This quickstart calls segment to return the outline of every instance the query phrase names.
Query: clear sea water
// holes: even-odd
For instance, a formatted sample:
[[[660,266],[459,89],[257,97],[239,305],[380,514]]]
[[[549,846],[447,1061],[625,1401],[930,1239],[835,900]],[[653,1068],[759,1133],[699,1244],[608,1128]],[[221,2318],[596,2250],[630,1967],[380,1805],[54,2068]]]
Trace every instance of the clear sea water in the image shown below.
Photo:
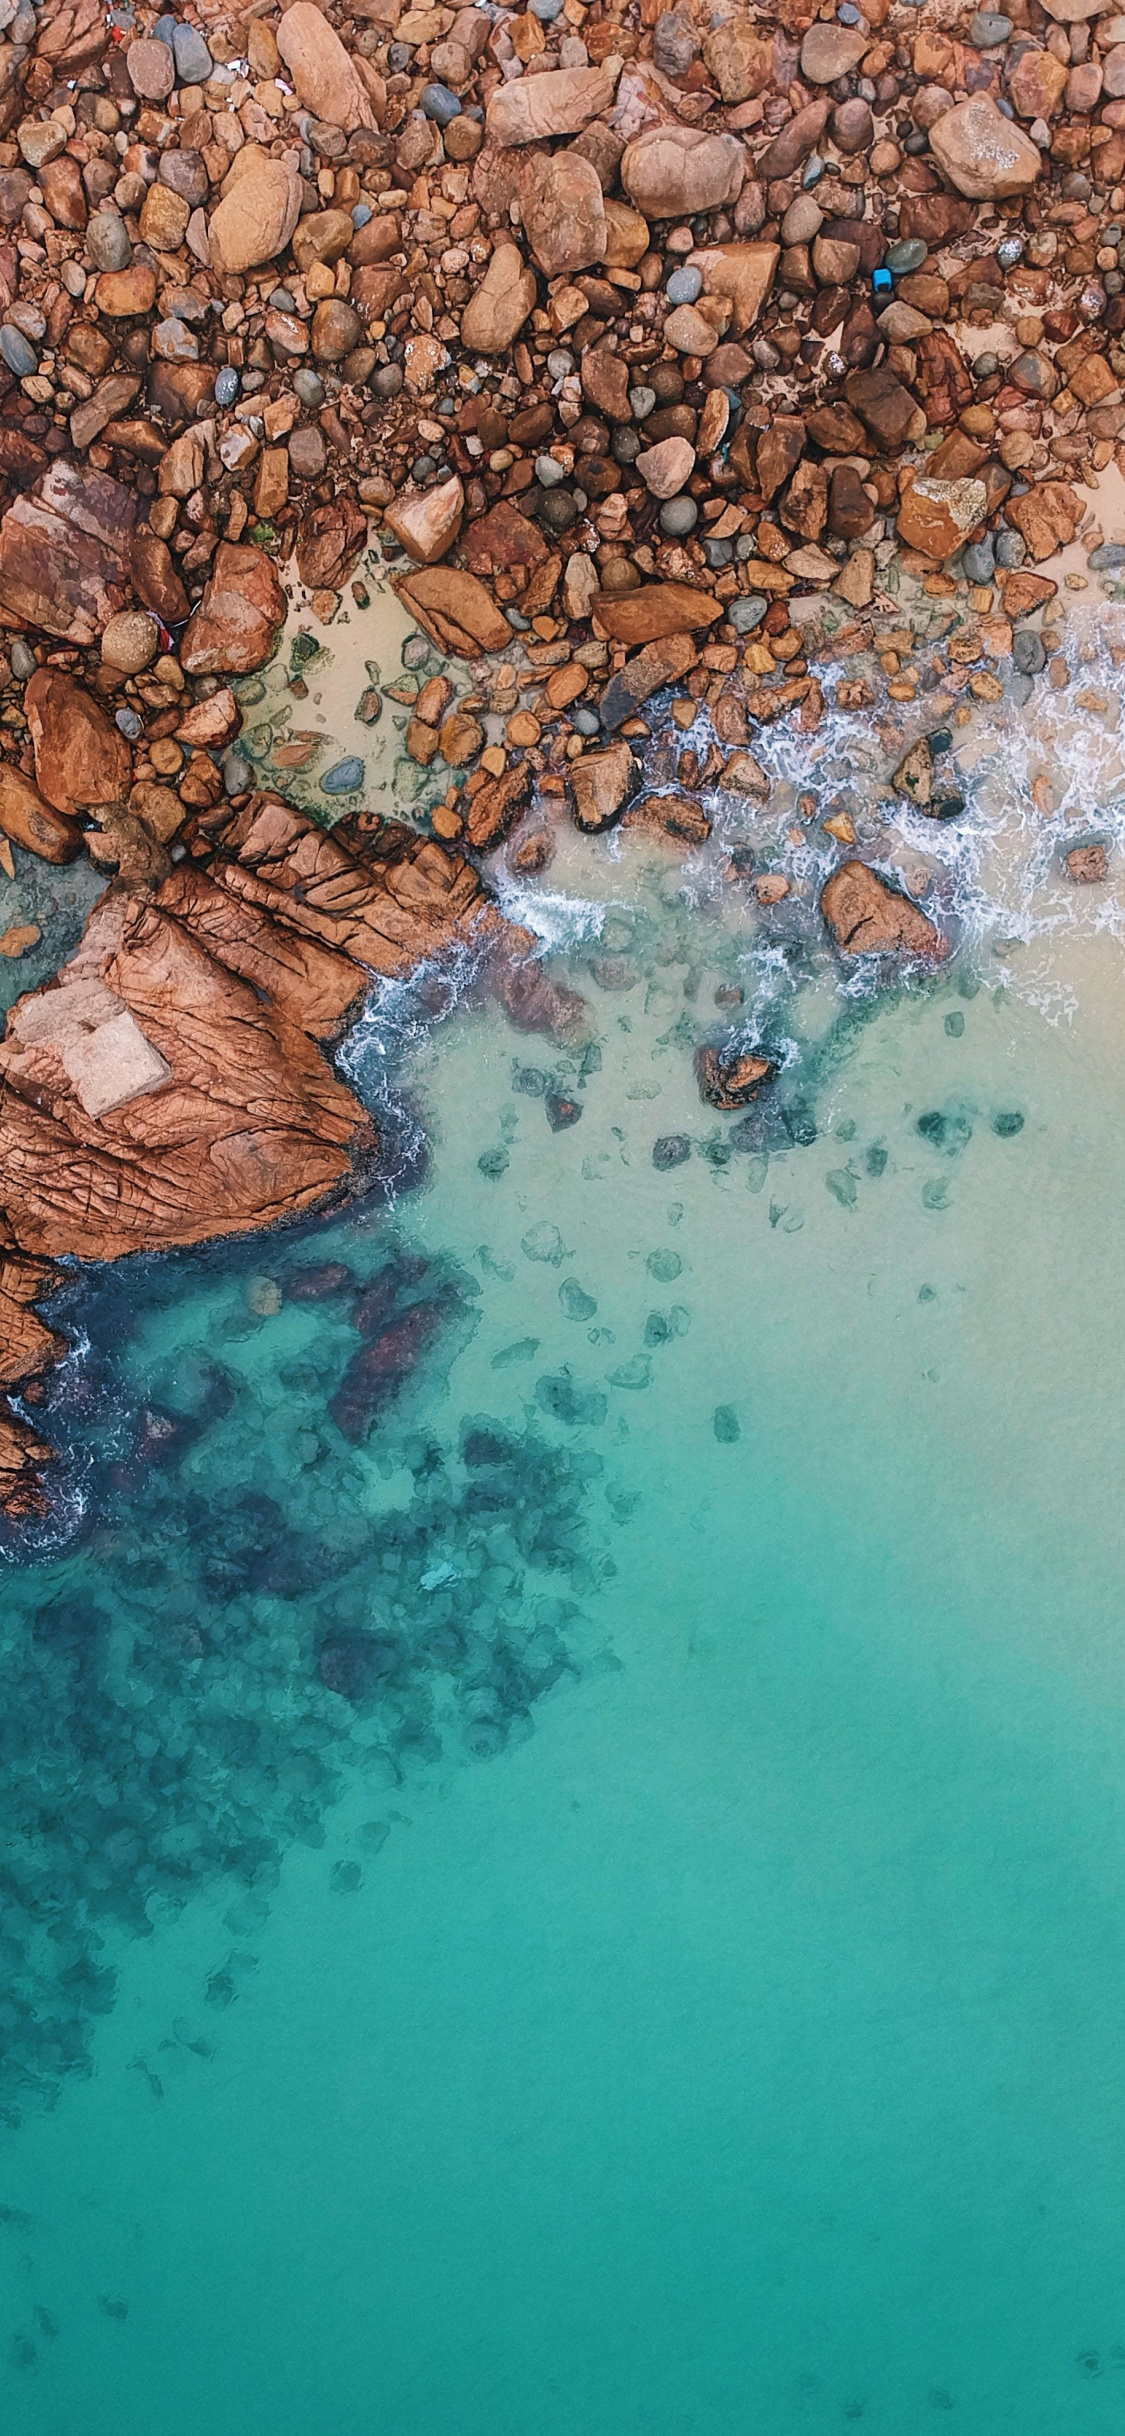
[[[1115,836],[1113,732],[1096,749],[1003,717],[980,741],[970,816],[957,835],[910,830],[959,947],[940,974],[856,990],[817,939],[811,844],[785,851],[808,896],[763,926],[715,853],[687,871],[661,849],[575,844],[524,903],[591,1009],[591,1046],[563,1053],[465,995],[435,1024],[410,992],[377,996],[346,1062],[377,1106],[390,1099],[413,1188],[279,1237],[74,1280],[61,1315],[77,1341],[50,1422],[66,1444],[64,1520],[36,1550],[9,1550],[0,1631],[0,2426],[17,2436],[813,2436],[836,2428],[1100,2436],[1125,2426],[1125,1297],[1125,1026],[1114,894],[1060,886],[1056,851],[1090,819]],[[294,1301],[295,1274],[332,1260],[371,1280],[398,1259],[398,1304],[437,1298],[443,1315],[408,1387],[354,1447],[328,1410],[357,1344],[350,1294]],[[742,1022],[783,1051],[782,1080],[747,1128],[699,1102],[692,1048]],[[841,728],[827,743],[863,793],[873,741]],[[784,837],[792,747],[774,745],[779,794],[754,836]],[[1047,828],[1026,790],[1052,751],[1064,776]],[[546,1091],[580,1100],[581,1122],[553,1133]],[[660,1170],[653,1142],[684,1133],[691,1157]]]

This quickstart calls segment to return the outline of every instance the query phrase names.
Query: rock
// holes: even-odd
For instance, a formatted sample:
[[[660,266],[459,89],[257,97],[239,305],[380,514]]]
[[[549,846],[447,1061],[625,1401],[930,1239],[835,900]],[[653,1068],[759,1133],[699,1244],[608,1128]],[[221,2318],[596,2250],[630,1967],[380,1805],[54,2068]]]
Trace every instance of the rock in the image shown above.
[[[767,147],[756,163],[756,176],[764,181],[787,179],[805,162],[818,143],[829,116],[830,104],[826,99],[807,104],[799,110]]]
[[[470,354],[488,355],[503,352],[513,341],[536,304],[538,291],[535,275],[515,244],[503,243],[494,249],[483,280],[463,310],[461,326],[462,343]]]
[[[698,648],[685,632],[655,640],[637,653],[609,683],[602,698],[601,723],[606,734],[614,731],[664,685],[674,682],[696,664],[699,656]]]
[[[207,225],[212,267],[220,273],[238,274],[271,260],[289,243],[298,222],[302,196],[301,179],[290,162],[277,160],[248,144],[236,157],[222,197],[212,212]]]
[[[969,533],[987,518],[987,496],[984,484],[980,480],[937,481],[920,477],[902,495],[897,522],[898,534],[907,545],[940,560],[951,556],[962,546]]]
[[[690,218],[701,212],[722,208],[736,201],[745,175],[746,153],[734,136],[670,124],[645,132],[626,147],[621,164],[621,182],[631,202],[649,219]]]
[[[830,480],[827,519],[829,532],[835,537],[850,540],[858,539],[869,530],[875,519],[876,511],[854,466],[846,462],[835,467]]]
[[[444,557],[453,544],[460,529],[464,506],[464,492],[460,478],[454,474],[449,480],[424,491],[405,491],[384,511],[383,524],[405,547],[413,560],[422,565],[432,565]]]
[[[520,512],[514,502],[501,498],[486,514],[471,523],[463,537],[462,555],[474,575],[488,576],[518,568],[530,570],[544,564],[550,554],[540,529]]]
[[[301,580],[309,590],[340,590],[352,571],[367,541],[367,519],[350,494],[343,492],[302,520],[297,545],[297,569]]]
[[[945,113],[930,129],[930,146],[942,172],[961,195],[974,199],[994,199],[1027,192],[1041,173],[1042,157],[1035,145],[999,110],[989,96],[979,92]]]
[[[131,42],[125,55],[126,65],[133,90],[141,99],[156,102],[164,100],[171,93],[175,80],[175,67],[171,48],[159,39],[142,37]]]
[[[725,1053],[714,1046],[704,1046],[696,1051],[695,1068],[700,1095],[706,1104],[724,1112],[740,1109],[757,1099],[761,1086],[775,1079],[776,1067],[772,1061],[755,1053]]]
[[[97,282],[95,299],[99,311],[113,318],[126,318],[149,314],[157,296],[155,271],[147,264],[133,263],[127,269],[102,273]]]
[[[909,392],[885,365],[875,370],[858,370],[849,374],[844,384],[845,397],[880,447],[893,451],[901,449],[911,435],[917,416],[924,424],[924,415]]]
[[[347,133],[373,125],[373,106],[355,64],[319,7],[310,0],[295,0],[278,22],[276,38],[280,56],[289,70],[298,99],[322,121]]]
[[[756,461],[756,486],[767,504],[790,477],[804,452],[806,432],[803,420],[797,416],[774,415],[769,426],[759,437]]]
[[[630,646],[694,632],[715,622],[723,616],[722,604],[693,587],[675,582],[648,584],[628,593],[616,594],[599,593],[593,605],[593,615],[609,639]]]
[[[342,363],[362,341],[363,325],[359,315],[351,305],[341,298],[329,298],[318,303],[313,318],[311,337],[313,354],[317,362]]]
[[[88,217],[87,201],[78,164],[66,154],[59,159],[44,166],[39,173],[39,181],[46,206],[58,226],[77,231],[86,229]]]
[[[768,802],[771,792],[771,782],[768,774],[750,751],[740,751],[732,754],[722,770],[720,783],[724,791],[747,795],[762,803]]]
[[[629,402],[630,379],[628,363],[608,346],[588,347],[581,357],[580,370],[583,391],[592,404],[614,422],[626,422],[632,418]]]
[[[821,894],[821,909],[841,951],[849,955],[902,952],[938,960],[948,952],[948,944],[914,901],[888,886],[870,867],[857,860],[848,861],[832,874]]]
[[[136,511],[131,493],[106,474],[57,458],[31,491],[17,498],[0,522],[0,605],[14,618],[80,647],[92,642],[111,617],[128,603],[128,545]]]
[[[199,748],[218,749],[229,743],[238,732],[241,724],[241,714],[230,688],[222,688],[186,710],[175,731],[177,741]]]
[[[606,224],[606,243],[602,258],[607,265],[634,269],[650,248],[650,233],[648,224],[641,214],[618,200],[603,195],[603,208]]]
[[[1106,880],[1108,872],[1108,855],[1104,843],[1096,842],[1072,849],[1065,857],[1067,871],[1072,880],[1080,884],[1095,884]]]
[[[723,103],[737,105],[765,91],[773,76],[773,47],[770,38],[757,30],[746,18],[731,16],[719,23],[703,44],[704,61],[719,90]]]
[[[1019,116],[1029,120],[1049,120],[1058,108],[1067,83],[1067,67],[1048,50],[1030,47],[1023,52],[1011,69],[1007,81],[1008,96]]]
[[[1095,16],[1105,13],[1105,0],[1043,0],[1044,12],[1060,24],[1082,23]]]
[[[487,104],[486,121],[488,137],[499,146],[510,147],[561,135],[576,134],[607,112],[613,103],[616,74],[605,67],[560,69],[531,77],[525,76],[501,86]]]
[[[685,304],[676,307],[666,317],[663,334],[666,343],[682,353],[705,359],[718,345],[718,335],[712,323],[693,306]]]
[[[132,771],[129,746],[106,710],[73,678],[60,669],[39,668],[28,683],[23,703],[34,752],[37,789],[49,804],[70,818],[93,807],[121,802],[128,794]]]
[[[155,619],[144,611],[129,610],[119,613],[108,621],[101,638],[101,656],[104,664],[130,675],[138,674],[150,665],[161,650],[160,632]]]
[[[29,778],[12,763],[3,761],[0,765],[0,831],[15,844],[52,864],[67,864],[75,860],[82,849],[82,832],[42,796]]]
[[[635,461],[635,467],[651,495],[661,500],[668,500],[683,490],[695,466],[696,453],[690,442],[682,438],[670,437],[641,452]]]
[[[830,85],[847,75],[859,62],[870,47],[870,39],[866,33],[829,21],[817,21],[804,36],[800,53],[801,74],[805,82],[817,85]]]
[[[173,28],[172,45],[177,78],[183,85],[197,85],[208,81],[213,74],[214,63],[210,49],[198,28],[179,20]]]
[[[622,740],[602,751],[584,754],[570,765],[569,774],[574,819],[581,829],[592,832],[607,828],[620,812],[638,783],[639,773],[631,748],[626,741]]]
[[[655,837],[661,841],[694,847],[705,843],[710,836],[712,825],[698,798],[675,791],[649,795],[626,812],[621,825],[623,829]]]
[[[1068,546],[1074,538],[1083,510],[1077,496],[1068,484],[1056,480],[1037,484],[1021,497],[1008,502],[1005,511],[1008,522],[1020,532],[1032,559],[1038,561],[1051,557],[1057,549]]]
[[[139,228],[142,241],[158,251],[175,252],[184,242],[190,215],[190,207],[184,199],[163,183],[157,182],[150,187],[141,210]]]
[[[607,229],[601,183],[592,164],[573,152],[566,150],[530,161],[521,191],[524,230],[539,268],[550,278],[579,270],[605,258]]]
[[[181,662],[188,674],[199,675],[231,671],[243,674],[263,666],[273,653],[285,614],[285,596],[272,561],[261,549],[223,542],[218,547],[203,597],[188,623],[181,647]]]
[[[688,264],[702,272],[704,293],[728,297],[733,307],[731,327],[736,336],[741,336],[752,327],[771,291],[780,255],[780,248],[777,244],[745,242],[701,248],[688,256]]]
[[[355,234],[350,212],[334,208],[306,214],[298,223],[292,241],[294,260],[303,276],[315,262],[331,266],[351,247]]]
[[[189,599],[167,545],[145,526],[134,531],[130,546],[130,570],[132,585],[142,603],[168,626],[174,626],[186,620],[191,612]]]
[[[459,569],[423,570],[394,580],[394,589],[406,607],[441,650],[473,660],[485,651],[500,651],[510,647],[512,631],[483,584],[475,577]]]

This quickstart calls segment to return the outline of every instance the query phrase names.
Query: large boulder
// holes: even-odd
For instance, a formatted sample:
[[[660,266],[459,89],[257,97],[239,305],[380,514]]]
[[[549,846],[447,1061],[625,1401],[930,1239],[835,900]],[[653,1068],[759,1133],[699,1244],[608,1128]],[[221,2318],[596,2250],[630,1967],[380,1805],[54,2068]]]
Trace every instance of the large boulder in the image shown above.
[[[286,613],[285,595],[272,561],[260,548],[220,543],[206,589],[185,630],[181,650],[182,667],[192,676],[225,672],[247,673],[259,668],[271,657]]]
[[[15,499],[0,523],[0,605],[10,616],[81,647],[94,641],[111,617],[127,605],[130,533],[137,513],[132,493],[104,473],[58,458],[30,491]]]
[[[747,158],[743,145],[732,135],[669,123],[645,132],[626,147],[621,164],[621,182],[631,202],[649,219],[686,218],[735,203],[742,188]]]
[[[943,174],[962,196],[972,199],[995,199],[1028,192],[1040,174],[1043,159],[1037,147],[1012,120],[1003,115],[989,95],[978,93],[941,115],[929,130],[931,150]]]
[[[107,711],[75,679],[61,669],[40,668],[29,681],[23,701],[34,752],[37,788],[48,804],[70,818],[92,808],[121,802],[128,795],[133,765],[128,744]]]
[[[838,946],[844,954],[905,953],[938,960],[948,953],[948,943],[913,900],[890,887],[865,863],[851,859],[834,872],[822,890],[821,910]]]

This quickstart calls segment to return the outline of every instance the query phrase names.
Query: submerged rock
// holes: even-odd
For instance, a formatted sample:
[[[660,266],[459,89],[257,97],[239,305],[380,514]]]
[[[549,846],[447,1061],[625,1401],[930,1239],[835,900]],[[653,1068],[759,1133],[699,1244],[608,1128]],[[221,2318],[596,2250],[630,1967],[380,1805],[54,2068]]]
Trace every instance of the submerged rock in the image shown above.
[[[855,860],[843,864],[831,877],[822,891],[821,904],[824,917],[841,951],[849,955],[873,953],[908,953],[938,960],[948,954],[948,943],[913,900],[890,887],[867,865]]]

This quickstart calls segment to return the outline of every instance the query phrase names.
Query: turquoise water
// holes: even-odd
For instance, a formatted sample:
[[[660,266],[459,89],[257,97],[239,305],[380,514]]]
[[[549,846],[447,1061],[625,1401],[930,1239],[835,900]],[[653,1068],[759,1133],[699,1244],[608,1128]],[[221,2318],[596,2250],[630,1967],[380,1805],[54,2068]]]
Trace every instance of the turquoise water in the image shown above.
[[[715,987],[760,975],[742,925],[692,897],[674,863],[591,854],[557,885],[616,899],[599,939],[573,917],[558,968],[586,994],[597,1051],[558,1053],[467,1002],[427,1031],[401,996],[378,1005],[348,1057],[372,1094],[390,1077],[430,1148],[417,1190],[292,1235],[76,1282],[66,1323],[83,1333],[51,1425],[67,1434],[67,1529],[6,1574],[0,1719],[0,2415],[11,2436],[529,2436],[730,2436],[836,2428],[1109,2431],[1125,2421],[1125,1675],[1121,1615],[1124,1083],[1119,945],[1078,928],[1000,960],[986,943],[904,993],[849,1003],[827,958],[799,946],[770,1020],[794,1048],[776,1095],[791,1121],[716,1118],[697,1099],[690,1046],[722,1031]],[[299,1301],[300,1272],[333,1260],[436,1319],[414,1376],[356,1446],[329,1411],[357,1347],[352,1288]],[[581,1122],[552,1133],[544,1085],[580,1100]],[[692,1156],[661,1171],[652,1144],[681,1132]]]

